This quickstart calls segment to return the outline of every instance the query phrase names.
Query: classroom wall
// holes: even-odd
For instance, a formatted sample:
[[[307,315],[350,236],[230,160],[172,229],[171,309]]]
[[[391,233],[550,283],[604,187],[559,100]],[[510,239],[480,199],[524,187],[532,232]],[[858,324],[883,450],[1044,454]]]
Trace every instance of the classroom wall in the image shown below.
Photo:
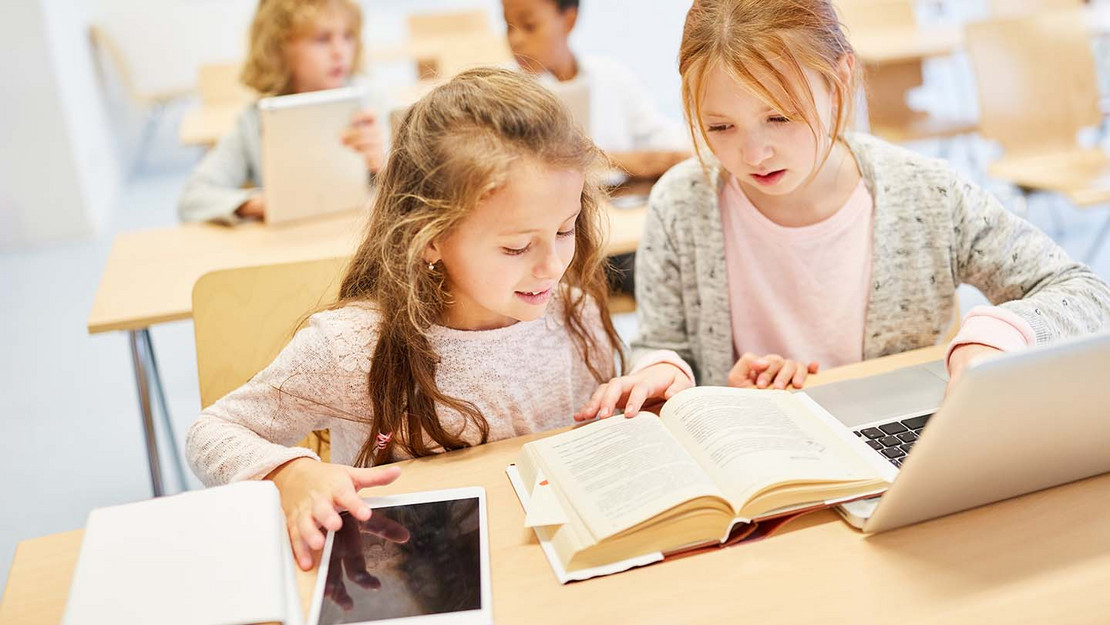
[[[96,82],[87,36],[85,6],[80,0],[25,0],[5,3],[0,21],[0,40],[4,41],[5,54],[0,59],[0,84],[12,86],[0,100],[0,208],[0,251],[91,235],[108,223],[123,180],[111,144],[109,129]]]

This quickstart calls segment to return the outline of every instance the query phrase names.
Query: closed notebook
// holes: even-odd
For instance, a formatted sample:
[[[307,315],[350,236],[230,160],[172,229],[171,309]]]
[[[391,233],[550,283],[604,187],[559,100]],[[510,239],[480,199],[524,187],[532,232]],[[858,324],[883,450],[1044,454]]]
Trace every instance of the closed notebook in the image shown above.
[[[293,562],[278,491],[271,481],[246,482],[135,503],[93,510],[89,517],[63,621],[64,625],[126,625],[143,623],[205,625],[260,623],[301,624],[303,615],[297,592]]]
[[[659,417],[645,412],[631,419],[618,416],[525,444],[515,465],[509,467],[508,473],[526,512],[525,525],[534,529],[560,583],[614,573],[699,549],[762,538],[796,515],[884,491],[895,476],[895,470],[804,393],[702,387],[678,393],[664,405]]]

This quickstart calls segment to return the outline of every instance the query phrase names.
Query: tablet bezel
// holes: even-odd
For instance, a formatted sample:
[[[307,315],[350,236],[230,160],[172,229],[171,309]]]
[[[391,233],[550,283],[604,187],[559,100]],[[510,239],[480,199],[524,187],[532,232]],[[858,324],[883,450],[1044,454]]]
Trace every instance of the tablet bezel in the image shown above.
[[[362,497],[373,508],[393,507],[401,505],[449,501],[474,498],[478,499],[481,582],[481,608],[474,610],[404,617],[344,624],[349,625],[433,625],[439,623],[448,623],[464,625],[489,625],[492,621],[492,595],[489,550],[487,506],[485,489],[481,487],[466,487],[375,497]],[[324,591],[334,536],[334,531],[329,530],[319,563],[309,616],[307,623],[311,625],[319,625]]]

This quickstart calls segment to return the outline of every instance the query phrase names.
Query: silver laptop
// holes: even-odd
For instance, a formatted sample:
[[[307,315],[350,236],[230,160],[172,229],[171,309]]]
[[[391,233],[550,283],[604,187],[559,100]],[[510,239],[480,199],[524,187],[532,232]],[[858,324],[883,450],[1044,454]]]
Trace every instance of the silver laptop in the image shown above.
[[[356,88],[344,88],[265,98],[259,101],[261,119],[263,187],[266,208],[265,217],[266,224],[277,224],[366,206],[370,198],[369,178],[363,157],[341,143],[341,138],[355,114],[363,108],[363,92]]]
[[[866,532],[885,531],[1110,471],[1110,333],[1048,345],[977,363],[967,369],[949,397],[942,401],[944,389],[943,363],[938,362],[865,379],[820,386],[805,391],[900,470],[890,489],[883,496],[842,505],[838,510],[850,523]]]

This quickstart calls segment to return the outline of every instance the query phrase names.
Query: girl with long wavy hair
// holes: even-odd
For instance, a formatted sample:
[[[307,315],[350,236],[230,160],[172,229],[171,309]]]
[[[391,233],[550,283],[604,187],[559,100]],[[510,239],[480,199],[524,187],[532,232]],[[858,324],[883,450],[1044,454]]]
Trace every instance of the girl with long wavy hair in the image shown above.
[[[314,314],[273,362],[249,382],[206,409],[188,431],[187,456],[194,471],[208,486],[248,479],[272,479],[279,488],[296,559],[306,569],[325,540],[320,528],[338,529],[342,509],[365,521],[371,512],[356,494],[359,488],[391,482],[399,472],[368,467],[564,426],[597,386],[624,366],[621,346],[608,314],[602,223],[604,157],[548,91],[520,73],[491,68],[465,71],[412,106],[401,124],[379,183],[366,233],[343,278],[338,301],[328,310]],[[290,446],[318,428],[331,430],[331,463],[322,463],[310,450]]]

